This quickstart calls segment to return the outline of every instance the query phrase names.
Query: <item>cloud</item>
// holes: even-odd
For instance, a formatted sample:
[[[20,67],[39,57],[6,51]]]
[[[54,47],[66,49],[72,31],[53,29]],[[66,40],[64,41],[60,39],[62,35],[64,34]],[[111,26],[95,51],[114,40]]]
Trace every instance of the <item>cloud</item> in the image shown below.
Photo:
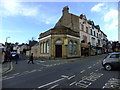
[[[101,11],[103,6],[106,6],[102,3],[98,3],[100,4],[94,5],[91,9],[91,11],[96,12],[100,12]]]
[[[18,15],[25,16],[36,16],[38,13],[38,8],[36,7],[27,7],[19,2],[16,1],[18,0],[12,0],[9,2],[5,0],[6,1],[2,0],[1,5],[1,7],[0,7],[2,11],[1,12],[3,16],[14,16]]]
[[[118,10],[117,10],[112,9],[108,11],[104,16],[104,22],[106,23],[105,27],[107,28],[105,29],[112,30],[118,30]]]
[[[52,14],[51,16],[51,12],[49,15],[48,12],[45,11],[50,9],[51,8],[44,7],[44,6],[40,4],[35,6],[36,5],[30,5],[32,4],[25,2],[27,3],[23,3],[16,0],[12,0],[9,2],[6,1],[8,0],[2,0],[0,7],[2,11],[0,11],[0,15],[1,13],[3,17],[14,16],[21,16],[32,17],[29,19],[33,19],[36,20],[34,21],[38,23],[40,22],[44,23],[48,25],[48,24],[52,24],[56,22],[57,18],[58,18],[57,15],[55,16]]]

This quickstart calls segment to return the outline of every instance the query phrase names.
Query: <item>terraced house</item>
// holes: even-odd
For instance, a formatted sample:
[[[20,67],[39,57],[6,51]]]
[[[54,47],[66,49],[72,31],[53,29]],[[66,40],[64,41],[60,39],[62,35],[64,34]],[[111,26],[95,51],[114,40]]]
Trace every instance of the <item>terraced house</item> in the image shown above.
[[[102,53],[103,49],[103,45],[105,50],[106,40],[107,42],[107,37],[100,29],[99,25],[94,25],[94,22],[89,20],[87,20],[86,16],[82,14],[79,16],[75,15],[71,13],[69,13],[69,9],[68,6],[65,6],[62,11],[62,15],[61,17],[55,25],[54,28],[49,29],[48,31],[44,32],[39,35],[40,53],[40,57],[53,58],[64,58],[79,57],[83,56],[94,55],[100,53]],[[100,46],[100,50],[99,48]]]

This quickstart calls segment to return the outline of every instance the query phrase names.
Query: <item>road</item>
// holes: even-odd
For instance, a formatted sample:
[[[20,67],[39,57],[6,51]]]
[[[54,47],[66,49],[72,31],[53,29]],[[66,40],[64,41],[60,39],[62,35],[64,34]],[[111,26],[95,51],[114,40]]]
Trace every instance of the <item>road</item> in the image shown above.
[[[119,88],[120,90],[120,76],[120,71],[118,70],[107,71],[102,67],[101,62],[105,55],[100,55],[96,56],[92,56],[83,58],[75,58],[67,60],[56,60],[48,61],[34,60],[35,64],[27,64],[27,59],[25,60],[19,60],[17,65],[14,61],[13,63],[14,69],[9,73],[3,76],[2,78],[3,80],[2,85],[3,90],[6,88],[32,88],[32,90],[34,89],[34,90],[38,88],[46,88],[50,90],[54,88]]]

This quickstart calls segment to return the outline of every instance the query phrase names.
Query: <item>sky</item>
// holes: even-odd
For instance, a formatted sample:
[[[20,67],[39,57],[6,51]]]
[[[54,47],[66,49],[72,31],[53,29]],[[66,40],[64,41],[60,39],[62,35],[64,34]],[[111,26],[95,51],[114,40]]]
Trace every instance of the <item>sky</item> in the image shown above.
[[[95,25],[99,25],[102,31],[106,34],[109,41],[118,41],[118,2],[18,2],[15,0],[10,0],[9,2],[5,0],[2,0],[0,4],[0,16],[1,14],[0,23],[0,43],[5,43],[7,37],[7,42],[9,42],[13,43],[18,42],[19,44],[24,43],[28,43],[28,41],[33,39],[38,41],[39,34],[48,30],[54,27],[56,23],[60,18],[62,15],[62,10],[64,6],[68,6],[69,8],[69,12],[78,16],[80,16],[80,14],[85,14],[88,20],[93,20],[95,24]]]

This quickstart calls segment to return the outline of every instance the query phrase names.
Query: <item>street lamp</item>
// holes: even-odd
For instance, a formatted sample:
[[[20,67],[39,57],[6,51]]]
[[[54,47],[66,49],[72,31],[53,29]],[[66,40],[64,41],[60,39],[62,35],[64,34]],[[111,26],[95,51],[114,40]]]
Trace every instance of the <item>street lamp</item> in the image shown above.
[[[6,42],[7,44],[7,39],[11,37],[6,37]]]
[[[6,36],[6,44],[5,42],[6,49],[7,51],[7,41],[9,37],[10,39],[9,35],[7,38]]]

